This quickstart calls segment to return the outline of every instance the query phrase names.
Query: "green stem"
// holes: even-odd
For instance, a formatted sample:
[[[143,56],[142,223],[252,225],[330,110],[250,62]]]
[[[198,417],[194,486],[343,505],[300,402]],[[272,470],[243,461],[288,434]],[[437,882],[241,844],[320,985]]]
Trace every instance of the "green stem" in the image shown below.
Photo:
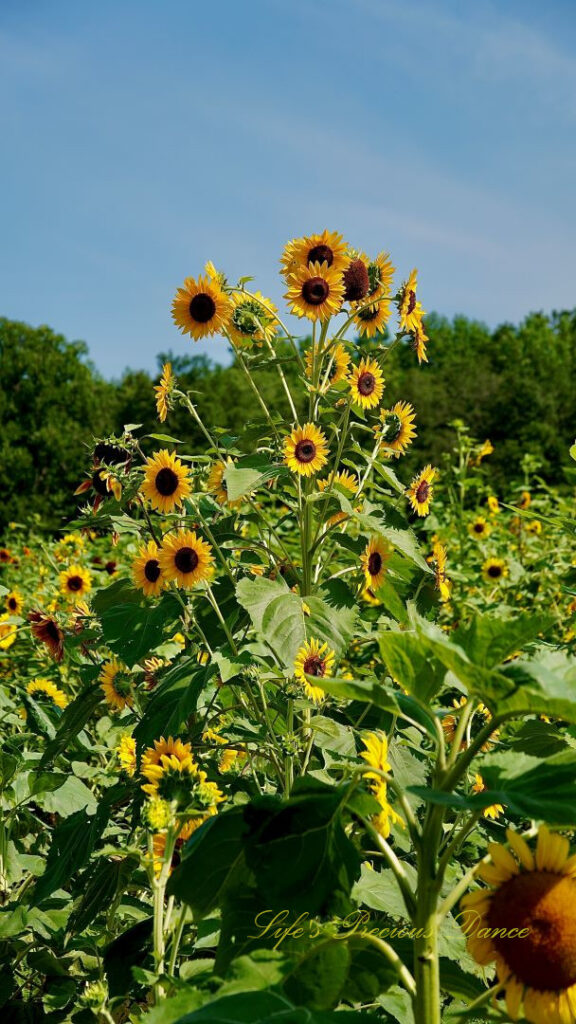
[[[415,922],[417,933],[414,943],[414,975],[416,983],[416,995],[414,1003],[414,1014],[415,1024],[441,1024],[440,989],[437,906],[439,886],[437,875],[437,853],[441,839],[444,814],[444,807],[430,806],[427,813],[421,846],[418,851],[418,876],[416,918]]]
[[[285,772],[284,778],[285,794],[286,799],[290,796],[293,783],[293,754],[287,753],[285,757],[285,762],[284,766]],[[294,721],[293,702],[292,698],[288,698],[286,732],[289,737],[292,737],[294,726]]]
[[[173,935],[172,944],[168,969],[168,975],[174,978],[175,966],[179,948],[184,930],[187,913],[187,907],[185,903],[181,909]]]

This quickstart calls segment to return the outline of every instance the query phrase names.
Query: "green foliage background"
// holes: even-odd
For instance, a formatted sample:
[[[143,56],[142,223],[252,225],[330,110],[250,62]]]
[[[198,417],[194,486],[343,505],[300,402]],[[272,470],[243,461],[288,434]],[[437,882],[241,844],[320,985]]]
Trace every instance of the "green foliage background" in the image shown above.
[[[572,384],[576,362],[576,311],[530,314],[520,325],[504,324],[493,329],[459,315],[451,321],[434,314],[427,318],[430,364],[419,371],[415,357],[407,343],[391,352],[386,364],[389,394],[415,404],[419,436],[407,460],[409,468],[429,461],[437,464],[454,443],[453,419],[465,420],[474,436],[490,438],[496,449],[490,461],[496,487],[521,476],[521,457],[528,451],[541,463],[543,479],[561,483],[566,450],[573,441],[576,419],[576,392]],[[53,530],[75,513],[73,492],[82,480],[93,436],[120,433],[126,423],[142,423],[144,433],[158,430],[151,399],[154,380],[147,372],[127,370],[119,381],[105,381],[89,360],[84,342],[70,342],[46,326],[36,327],[0,318],[0,528],[3,532],[8,522],[37,516],[40,524]],[[159,366],[169,358],[184,390],[194,390],[200,415],[207,424],[237,433],[250,418],[257,418],[253,395],[238,365],[221,366],[199,355],[186,343],[184,355],[160,354]],[[269,408],[288,413],[274,366],[259,372],[262,394]],[[201,434],[184,409],[171,413],[167,432],[201,448]],[[295,371],[287,352],[285,372],[289,378]]]

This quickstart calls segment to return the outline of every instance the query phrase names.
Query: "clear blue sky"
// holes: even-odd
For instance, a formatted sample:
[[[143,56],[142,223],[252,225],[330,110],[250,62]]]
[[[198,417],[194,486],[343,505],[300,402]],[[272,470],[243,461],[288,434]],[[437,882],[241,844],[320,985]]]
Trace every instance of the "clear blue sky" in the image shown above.
[[[209,257],[232,277],[253,273],[262,292],[281,299],[278,259],[285,239],[329,226],[369,253],[389,249],[401,274],[419,266],[423,306],[450,315],[460,312],[494,323],[522,318],[529,310],[576,307],[576,6],[573,1],[452,0],[137,0],[0,0],[0,314],[53,328],[88,343],[92,359],[105,375],[119,375],[126,366],[154,369],[159,350],[207,352],[219,359],[227,358],[224,341],[195,344],[181,337],[170,321],[170,299],[184,276],[198,274]]]

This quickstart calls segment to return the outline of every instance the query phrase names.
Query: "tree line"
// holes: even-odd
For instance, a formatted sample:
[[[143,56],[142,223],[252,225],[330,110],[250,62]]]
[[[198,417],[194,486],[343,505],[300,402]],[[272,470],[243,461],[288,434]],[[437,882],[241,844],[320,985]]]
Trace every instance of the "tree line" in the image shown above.
[[[546,314],[533,312],[518,325],[506,323],[492,330],[482,323],[462,316],[449,320],[432,313],[427,319],[429,364],[419,367],[409,344],[394,345],[386,360],[386,398],[390,404],[402,398],[416,408],[418,436],[408,460],[407,471],[427,461],[438,465],[454,443],[453,420],[463,420],[477,439],[489,438],[496,449],[491,457],[495,486],[506,487],[520,476],[522,456],[528,451],[540,462],[542,478],[560,485],[569,462],[567,451],[576,434],[576,390],[573,383],[576,360],[576,310]],[[90,362],[86,344],[69,341],[46,326],[36,328],[0,317],[0,528],[1,535],[10,521],[27,522],[34,516],[44,528],[56,529],[75,512],[78,500],[72,494],[86,474],[93,438],[120,434],[125,424],[142,424],[141,433],[159,432],[152,387],[159,380],[144,371],[126,370],[120,380],[106,380]],[[203,356],[164,353],[158,356],[158,366],[170,359],[182,389],[191,391],[204,422],[233,434],[259,415],[254,396],[238,362],[223,366]],[[201,451],[204,443],[198,428],[185,410],[176,409],[170,416],[167,432]],[[275,369],[262,356],[261,394],[270,408],[285,412],[285,398]],[[279,341],[277,351],[289,380],[297,375],[294,361]]]

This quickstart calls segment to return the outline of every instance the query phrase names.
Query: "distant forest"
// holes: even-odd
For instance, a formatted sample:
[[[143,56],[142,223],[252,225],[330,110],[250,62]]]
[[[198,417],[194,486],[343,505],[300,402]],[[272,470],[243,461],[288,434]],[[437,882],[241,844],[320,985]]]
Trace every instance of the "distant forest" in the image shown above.
[[[576,310],[550,314],[532,313],[519,325],[505,323],[492,331],[482,323],[459,316],[450,321],[434,314],[427,317],[430,363],[419,367],[408,343],[394,348],[385,362],[387,404],[403,399],[414,403],[417,415],[418,438],[406,461],[408,472],[425,462],[439,464],[454,444],[453,420],[462,419],[480,441],[488,437],[496,449],[490,458],[496,487],[506,487],[519,476],[523,454],[530,451],[541,464],[540,476],[554,484],[562,484],[569,461],[567,451],[576,434],[576,314]],[[119,381],[105,380],[92,366],[85,343],[68,341],[48,327],[30,328],[27,324],[0,319],[0,534],[9,521],[29,522],[36,515],[39,524],[52,530],[75,513],[78,500],[72,495],[89,466],[88,450],[93,438],[122,433],[124,424],[142,423],[141,434],[163,431],[186,442],[199,452],[205,444],[195,424],[184,410],[176,409],[161,429],[155,415],[153,385],[158,381],[146,372],[127,370]],[[186,344],[186,355],[160,354],[157,363],[170,360],[183,390],[191,390],[204,421],[234,433],[258,415],[253,396],[238,364],[222,366],[194,353],[192,344]],[[266,366],[264,359],[260,374],[262,395],[271,408],[287,411],[274,366]],[[285,372],[290,379],[297,372],[286,351]]]

